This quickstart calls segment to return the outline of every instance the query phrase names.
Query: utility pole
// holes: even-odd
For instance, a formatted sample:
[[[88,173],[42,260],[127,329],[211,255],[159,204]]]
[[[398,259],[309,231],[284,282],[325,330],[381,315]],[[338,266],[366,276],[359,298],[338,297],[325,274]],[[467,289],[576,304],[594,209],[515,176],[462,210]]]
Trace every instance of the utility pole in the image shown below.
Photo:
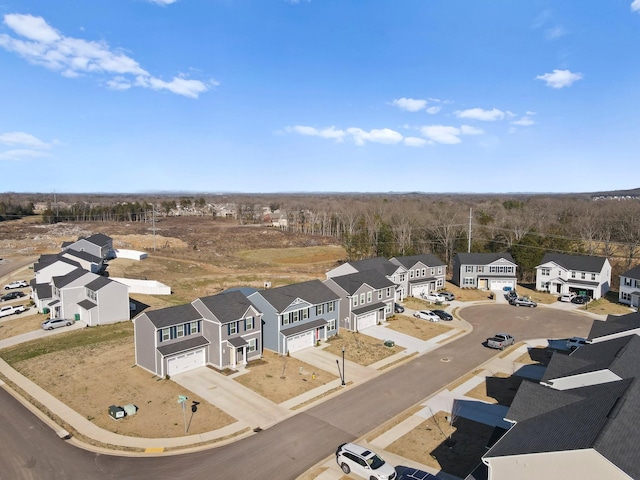
[[[469,221],[468,234],[468,252],[466,253],[470,253],[471,244],[472,224],[472,208],[470,207]]]
[[[155,206],[152,202],[152,222],[153,242],[153,250],[155,253],[156,249],[156,239],[155,220]]]

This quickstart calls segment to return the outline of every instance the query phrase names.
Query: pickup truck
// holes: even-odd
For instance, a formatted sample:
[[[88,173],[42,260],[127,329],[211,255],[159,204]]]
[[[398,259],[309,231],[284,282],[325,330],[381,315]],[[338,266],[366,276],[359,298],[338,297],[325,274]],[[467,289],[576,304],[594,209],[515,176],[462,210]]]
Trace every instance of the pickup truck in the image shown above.
[[[18,314],[23,312],[26,311],[26,307],[23,305],[17,305],[15,306],[8,306],[0,308],[0,317],[3,317],[15,314]]]
[[[514,344],[514,337],[508,334],[502,333],[497,333],[492,337],[488,338],[486,342],[487,347],[492,348],[504,350],[508,346]]]

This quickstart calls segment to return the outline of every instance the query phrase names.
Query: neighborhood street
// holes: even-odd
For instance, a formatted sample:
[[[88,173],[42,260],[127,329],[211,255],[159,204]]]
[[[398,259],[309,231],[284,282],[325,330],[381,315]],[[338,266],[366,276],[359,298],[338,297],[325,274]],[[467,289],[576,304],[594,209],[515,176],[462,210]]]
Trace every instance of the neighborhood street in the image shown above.
[[[338,445],[358,438],[399,413],[433,394],[446,385],[499,353],[482,346],[483,341],[497,332],[507,332],[515,336],[516,341],[532,338],[566,338],[572,336],[586,336],[594,320],[583,312],[573,312],[547,307],[533,309],[491,304],[471,306],[461,309],[458,313],[474,327],[471,333],[388,371],[359,386],[347,387],[343,393],[252,436],[220,447],[176,455],[148,456],[139,457],[90,452],[61,439],[4,391],[0,392],[0,421],[4,427],[0,431],[0,442],[5,446],[0,454],[0,479],[117,479],[123,478],[134,479],[204,479],[241,478],[294,479],[318,462],[332,455]]]

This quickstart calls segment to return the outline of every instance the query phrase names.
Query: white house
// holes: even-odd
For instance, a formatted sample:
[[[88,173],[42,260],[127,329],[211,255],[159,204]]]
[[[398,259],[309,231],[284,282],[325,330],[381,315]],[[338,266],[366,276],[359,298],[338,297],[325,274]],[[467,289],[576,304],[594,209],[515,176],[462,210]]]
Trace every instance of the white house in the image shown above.
[[[611,266],[607,258],[591,256],[551,253],[547,253],[543,258],[542,263],[536,267],[536,290],[549,292],[555,294],[574,293],[587,295],[594,299],[599,299],[609,291],[611,283]]]
[[[629,305],[633,307],[638,308],[640,304],[640,265],[633,268],[620,275],[619,302],[621,303]]]

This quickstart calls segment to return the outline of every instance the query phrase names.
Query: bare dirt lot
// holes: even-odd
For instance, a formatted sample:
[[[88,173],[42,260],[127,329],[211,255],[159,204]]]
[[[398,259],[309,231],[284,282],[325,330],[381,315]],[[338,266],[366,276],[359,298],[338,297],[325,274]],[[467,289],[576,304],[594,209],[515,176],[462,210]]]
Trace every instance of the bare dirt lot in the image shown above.
[[[403,347],[396,345],[389,347],[385,346],[382,340],[357,332],[344,331],[328,340],[328,345],[325,350],[341,358],[343,347],[344,351],[345,359],[366,366],[370,365],[378,361],[405,350]]]
[[[405,315],[399,315],[397,314],[387,320],[387,328],[400,332],[425,341],[438,336],[451,330],[452,328],[439,322],[432,322]]]

